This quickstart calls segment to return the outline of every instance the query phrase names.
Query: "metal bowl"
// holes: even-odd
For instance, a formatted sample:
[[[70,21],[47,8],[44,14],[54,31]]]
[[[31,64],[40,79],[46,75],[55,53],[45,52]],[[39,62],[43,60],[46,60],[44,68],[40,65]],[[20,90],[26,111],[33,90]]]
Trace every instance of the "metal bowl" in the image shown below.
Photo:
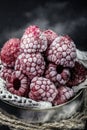
[[[11,117],[12,115],[18,118],[19,119],[29,123],[38,123],[53,122],[58,121],[62,119],[66,119],[70,117],[77,112],[81,110],[81,108],[83,101],[83,90],[82,90],[80,91],[79,91],[75,97],[69,101],[61,105],[51,107],[46,109],[47,108],[43,109],[45,108],[41,109],[37,108],[30,109],[25,107],[19,107],[15,105],[13,105],[5,101],[1,100],[0,102],[0,106],[1,110],[8,114],[10,114]]]

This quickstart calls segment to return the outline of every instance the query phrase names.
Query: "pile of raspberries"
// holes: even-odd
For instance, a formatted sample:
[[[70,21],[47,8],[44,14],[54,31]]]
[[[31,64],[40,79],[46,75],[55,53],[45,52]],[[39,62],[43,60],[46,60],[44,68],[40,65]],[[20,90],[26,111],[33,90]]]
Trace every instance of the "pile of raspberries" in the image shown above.
[[[37,26],[33,25],[26,28],[24,33],[21,39],[17,38],[12,38],[7,41],[2,48],[0,54],[0,64],[1,68],[0,73],[0,77],[4,79],[6,82],[6,86],[7,90],[14,94],[28,98],[30,98],[36,101],[46,101],[50,102],[54,105],[58,105],[66,102],[72,98],[75,95],[73,90],[73,86],[77,85],[84,81],[86,78],[86,72],[84,67],[77,59],[76,51],[76,47],[72,39],[68,36],[67,35],[63,36],[59,35],[53,31],[49,29],[44,31],[42,30]]]

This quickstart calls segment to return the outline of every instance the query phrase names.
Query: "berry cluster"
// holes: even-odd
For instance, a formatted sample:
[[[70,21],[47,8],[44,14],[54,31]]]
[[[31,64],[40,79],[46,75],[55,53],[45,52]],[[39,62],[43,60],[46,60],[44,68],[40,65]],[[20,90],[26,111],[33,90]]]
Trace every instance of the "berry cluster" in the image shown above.
[[[61,36],[49,29],[44,31],[42,30],[38,27],[34,25],[33,26],[29,26],[25,31],[21,39],[17,38],[12,38],[5,43],[1,50],[0,55],[0,64],[1,68],[0,73],[0,77],[4,79],[6,82],[6,86],[8,90],[9,91],[14,94],[25,97],[30,98],[36,101],[48,101],[52,103],[54,105],[58,105],[66,102],[71,99],[74,95],[74,92],[72,88],[73,86],[77,85],[82,82],[86,79],[86,74],[85,67],[75,59],[77,59],[76,51],[76,47],[72,39],[68,36]]]

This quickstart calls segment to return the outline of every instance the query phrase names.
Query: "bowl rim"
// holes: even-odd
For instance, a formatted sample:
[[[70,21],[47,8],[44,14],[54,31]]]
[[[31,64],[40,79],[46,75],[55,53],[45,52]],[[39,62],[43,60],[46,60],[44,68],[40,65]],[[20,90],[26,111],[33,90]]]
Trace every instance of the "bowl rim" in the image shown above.
[[[80,90],[72,99],[62,104],[54,106],[52,106],[48,108],[39,108],[35,107],[37,108],[33,107],[35,108],[31,107],[31,108],[24,106],[25,107],[14,105],[16,104],[10,103],[5,100],[0,99],[0,100],[9,105],[16,108],[24,110],[37,111],[42,111],[43,109],[43,111],[56,109],[61,108],[63,106],[68,104],[72,102],[76,99],[82,94],[83,90]]]

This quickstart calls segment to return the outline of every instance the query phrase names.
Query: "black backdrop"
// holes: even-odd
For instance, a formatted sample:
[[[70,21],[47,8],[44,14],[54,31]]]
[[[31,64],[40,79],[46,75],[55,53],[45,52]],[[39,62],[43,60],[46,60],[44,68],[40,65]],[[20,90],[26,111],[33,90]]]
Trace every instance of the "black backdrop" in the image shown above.
[[[85,1],[84,0],[80,1],[76,0],[77,1],[71,0],[30,0],[24,0],[26,1],[20,0],[1,0],[0,3],[0,47],[2,47],[5,41],[12,37],[21,37],[25,28],[31,24],[35,24],[40,26],[42,28],[47,29],[45,28],[50,28],[57,32],[59,34],[66,34],[70,35],[79,49],[83,50],[87,50],[87,44],[86,46],[87,38],[87,5]]]
[[[27,0],[5,0],[1,0],[0,3],[0,48],[2,47],[5,41],[12,37],[21,37],[23,33],[25,28],[31,24],[33,25],[34,24],[38,25],[43,29],[48,29],[48,28],[52,29],[58,33],[59,34],[67,34],[71,36],[75,43],[78,49],[79,48],[81,50],[87,50],[87,5],[85,1],[83,0],[81,1],[67,0]],[[9,130],[9,128],[5,126],[5,128],[3,125],[0,129],[5,130]]]

